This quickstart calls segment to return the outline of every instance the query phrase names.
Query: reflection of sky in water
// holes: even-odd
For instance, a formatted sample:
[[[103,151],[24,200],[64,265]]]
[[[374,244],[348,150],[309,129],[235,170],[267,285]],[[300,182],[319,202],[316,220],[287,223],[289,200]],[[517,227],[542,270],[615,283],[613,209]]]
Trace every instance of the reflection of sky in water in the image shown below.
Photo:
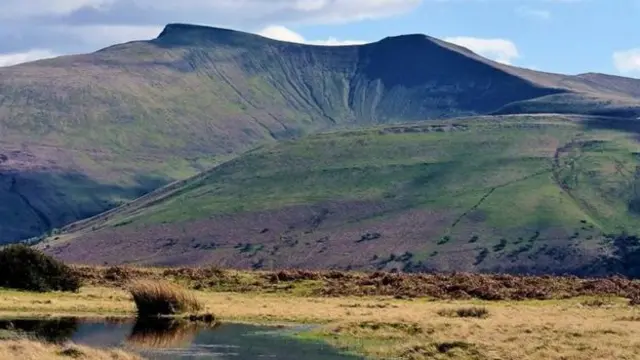
[[[167,320],[148,322],[134,324],[133,320],[124,322],[94,321],[72,322],[53,322],[49,321],[46,325],[20,321],[19,326],[31,329],[45,329],[49,333],[58,326],[66,338],[76,343],[96,347],[121,347],[137,352],[151,360],[223,360],[227,359],[242,360],[266,359],[289,360],[354,360],[358,358],[341,354],[334,349],[324,344],[297,340],[286,336],[292,330],[236,324],[224,324],[211,328]]]

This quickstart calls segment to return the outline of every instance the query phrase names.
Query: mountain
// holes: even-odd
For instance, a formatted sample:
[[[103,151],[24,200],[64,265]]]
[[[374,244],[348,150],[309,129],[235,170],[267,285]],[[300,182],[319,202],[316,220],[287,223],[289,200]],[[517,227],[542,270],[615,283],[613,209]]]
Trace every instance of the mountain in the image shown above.
[[[595,274],[606,269],[594,266],[617,248],[607,240],[607,235],[640,230],[639,184],[640,152],[638,141],[640,122],[622,119],[574,115],[508,115],[472,117],[410,124],[382,125],[366,129],[334,131],[260,147],[195,177],[166,187],[110,212],[69,226],[58,238],[43,245],[49,253],[68,261],[99,264],[131,263],[161,265],[208,264],[248,268],[296,267],[305,268],[435,270]]]
[[[178,179],[184,179],[224,162],[253,147],[325,131],[399,122],[416,122],[460,116],[523,113],[564,113],[627,117],[638,117],[638,80],[603,76],[570,76],[537,72],[491,62],[463,48],[423,35],[399,36],[360,46],[323,47],[281,42],[242,32],[182,24],[169,24],[156,39],[116,45],[90,54],[61,57],[0,69],[0,201],[8,206],[0,207],[0,238],[6,242],[37,235],[115,207]]]

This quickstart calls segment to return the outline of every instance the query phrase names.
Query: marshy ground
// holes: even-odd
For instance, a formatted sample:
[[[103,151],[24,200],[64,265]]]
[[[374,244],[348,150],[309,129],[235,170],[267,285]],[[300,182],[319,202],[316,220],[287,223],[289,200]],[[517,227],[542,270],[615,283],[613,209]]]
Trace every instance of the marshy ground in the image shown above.
[[[84,285],[78,293],[34,293],[0,290],[0,316],[82,315],[87,316],[131,316],[137,311],[134,302],[125,288],[132,281],[164,279],[194,290],[205,311],[214,313],[220,320],[259,323],[311,323],[321,325],[296,336],[309,339],[326,341],[344,350],[382,359],[637,359],[640,352],[640,308],[632,307],[640,286],[637,282],[617,278],[594,280],[552,277],[529,278],[512,276],[367,274],[331,272],[243,272],[214,269],[159,269],[95,268],[75,268],[82,276]]]

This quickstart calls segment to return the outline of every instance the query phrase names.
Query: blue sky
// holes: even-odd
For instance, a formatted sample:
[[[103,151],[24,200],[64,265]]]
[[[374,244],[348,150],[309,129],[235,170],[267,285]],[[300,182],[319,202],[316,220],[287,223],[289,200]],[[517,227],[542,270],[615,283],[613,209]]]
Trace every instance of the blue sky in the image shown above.
[[[565,73],[601,72],[640,77],[640,0],[180,0],[1,0],[0,5],[0,66],[63,54],[93,51],[114,43],[155,37],[167,22],[184,22],[226,27],[258,33],[283,40],[321,44],[343,44],[376,41],[386,36],[410,33],[422,33],[458,43],[495,60],[540,70]]]
[[[390,34],[423,33],[440,38],[467,37],[482,39],[501,39],[512,43],[519,55],[510,59],[514,65],[537,68],[542,70],[565,73],[602,72],[620,74],[613,58],[614,53],[640,49],[640,1],[624,0],[545,1],[541,0],[494,0],[476,1],[452,0],[448,1],[424,1],[414,10],[396,17],[331,26],[301,26],[292,28],[307,38],[326,38],[331,36],[352,39],[375,40]],[[638,63],[635,75],[640,75],[640,53]],[[477,45],[476,50],[482,50],[482,45]],[[627,70],[625,75],[632,75],[631,71]]]

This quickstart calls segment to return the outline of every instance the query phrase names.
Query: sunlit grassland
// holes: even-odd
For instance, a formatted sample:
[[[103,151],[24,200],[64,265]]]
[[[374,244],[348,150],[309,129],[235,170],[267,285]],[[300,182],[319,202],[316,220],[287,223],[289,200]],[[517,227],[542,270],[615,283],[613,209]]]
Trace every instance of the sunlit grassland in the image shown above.
[[[362,130],[330,132],[259,148],[223,165],[184,185],[179,191],[157,203],[136,210],[134,215],[115,216],[108,224],[138,225],[183,223],[215,215],[279,209],[294,205],[317,204],[328,201],[365,200],[393,205],[389,217],[410,208],[460,214],[460,218],[441,231],[442,235],[469,238],[472,231],[484,233],[491,239],[529,237],[536,231],[550,230],[549,237],[571,236],[578,231],[580,241],[587,242],[600,234],[625,229],[633,233],[638,227],[638,217],[629,205],[633,200],[638,146],[630,132],[593,128],[586,119],[557,116],[514,116],[501,118],[476,118],[435,121],[420,125],[378,127]],[[580,229],[585,221],[594,226],[589,235]]]
[[[320,324],[318,328],[296,335],[302,338],[328,341],[346,351],[363,354],[374,358],[429,359],[433,358],[476,359],[632,359],[640,349],[640,310],[629,306],[625,300],[614,298],[603,298],[596,302],[583,298],[565,300],[509,302],[467,301],[448,301],[424,299],[403,300],[386,297],[349,297],[331,298],[299,296],[289,294],[229,293],[198,291],[197,296],[203,303],[207,311],[213,311],[222,321],[239,321],[257,323],[299,323]],[[134,314],[135,307],[129,295],[123,289],[87,287],[78,294],[38,294],[4,291],[0,291],[0,316],[53,316],[57,315],[130,316]],[[454,310],[470,306],[481,306],[489,312],[486,318],[464,318],[443,316],[443,310]],[[454,344],[450,350],[447,344]]]

